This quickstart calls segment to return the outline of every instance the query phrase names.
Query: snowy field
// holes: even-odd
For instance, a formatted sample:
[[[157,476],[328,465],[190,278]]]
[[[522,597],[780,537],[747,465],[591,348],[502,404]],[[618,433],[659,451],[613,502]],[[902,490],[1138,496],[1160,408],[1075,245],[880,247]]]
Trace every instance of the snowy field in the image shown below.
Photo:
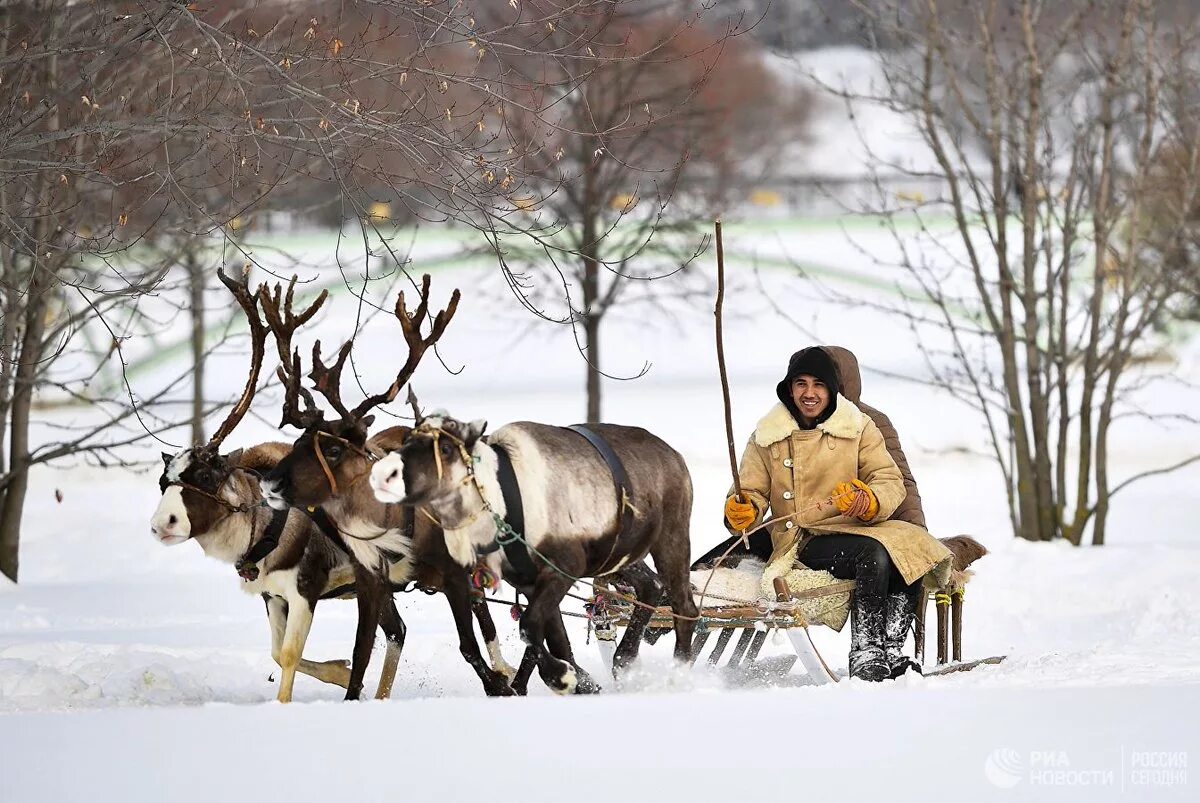
[[[904,440],[935,535],[973,534],[992,550],[968,589],[964,640],[966,657],[1009,655],[1004,664],[946,677],[813,688],[796,671],[770,688],[734,686],[707,665],[681,671],[670,662],[671,636],[648,648],[624,685],[595,698],[557,698],[537,686],[527,699],[488,700],[459,654],[446,604],[440,598],[404,594],[398,601],[410,631],[392,701],[343,704],[339,689],[299,676],[294,705],[278,706],[263,604],[240,592],[233,568],[205,559],[194,543],[163,548],[149,536],[149,517],[157,502],[158,448],[145,450],[143,474],[78,467],[38,470],[33,479],[22,546],[22,584],[0,586],[0,801],[237,799],[457,800],[461,799],[683,801],[828,796],[844,799],[1193,800],[1200,785],[1200,584],[1198,467],[1137,485],[1114,502],[1107,547],[1093,550],[1013,541],[996,468],[984,456],[984,428],[970,411],[917,382],[887,378],[878,371],[921,378],[925,370],[907,329],[875,313],[824,305],[773,260],[791,255],[844,289],[889,278],[845,242],[839,226],[781,224],[777,230],[729,227],[726,337],[738,448],[767,409],[790,352],[815,340],[854,349],[864,366],[864,399],[890,413]],[[454,376],[428,358],[413,383],[425,407],[445,406],[458,417],[573,423],[584,417],[583,365],[567,329],[533,322],[511,302],[495,269],[448,265],[433,270],[435,299],[460,286],[467,295],[439,350]],[[694,479],[693,555],[721,539],[720,511],[729,479],[709,305],[696,308],[622,312],[605,325],[605,369],[634,375],[649,361],[646,377],[605,384],[605,419],[649,427],[685,454]],[[1115,433],[1114,479],[1184,458],[1196,449],[1195,431],[1133,422]],[[354,628],[354,603],[321,603],[305,656],[317,659],[348,657]],[[382,388],[397,368],[398,327],[380,316],[359,340],[365,388]],[[268,395],[226,444],[230,448],[273,438],[278,407]],[[245,375],[242,357],[222,352],[210,373],[210,398],[235,396]],[[330,344],[351,332],[355,300],[343,292],[314,331]],[[1200,340],[1185,335],[1174,345],[1176,377],[1200,381]],[[818,648],[836,668],[846,665],[848,631],[815,633]],[[580,661],[602,680],[599,657],[577,618],[568,621]],[[1149,407],[1195,407],[1182,384],[1153,389]],[[162,360],[135,375],[140,391],[179,366]],[[521,650],[514,627],[498,608],[504,650],[513,662]],[[444,252],[444,239],[414,251],[414,272]],[[792,313],[793,323],[772,312],[763,291]],[[786,645],[769,640],[763,656],[786,653]],[[309,274],[337,281],[329,267]],[[372,690],[381,652],[367,679]]]

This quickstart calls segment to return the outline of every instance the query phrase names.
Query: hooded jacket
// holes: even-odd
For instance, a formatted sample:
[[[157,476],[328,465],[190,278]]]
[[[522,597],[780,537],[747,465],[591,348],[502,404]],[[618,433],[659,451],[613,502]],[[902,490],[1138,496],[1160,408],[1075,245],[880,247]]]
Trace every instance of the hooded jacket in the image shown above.
[[[900,469],[906,490],[906,497],[892,514],[890,519],[905,521],[922,528],[927,528],[919,491],[900,441],[898,433],[887,415],[861,401],[862,384],[860,368],[856,357],[850,350],[836,346],[822,346],[823,350],[831,357],[837,369],[841,394],[855,404],[860,411],[868,415],[880,430],[889,453]]]
[[[770,526],[773,551],[763,585],[791,569],[801,534],[842,533],[867,536],[881,542],[906,583],[912,583],[936,568],[940,574],[948,571],[950,551],[911,519],[920,517],[919,498],[912,483],[913,497],[907,509],[903,507],[910,498],[903,473],[890,453],[883,433],[869,415],[843,394],[838,394],[833,414],[810,430],[802,429],[782,402],[775,405],[759,422],[744,451],[739,470],[740,484],[757,511],[756,526],[769,511],[769,518],[788,517]],[[869,523],[842,515],[828,499],[836,485],[856,478],[866,483],[878,499],[879,511]],[[842,391],[857,396],[862,384],[853,354],[843,348],[821,347],[837,363]],[[898,511],[907,519],[897,518]]]

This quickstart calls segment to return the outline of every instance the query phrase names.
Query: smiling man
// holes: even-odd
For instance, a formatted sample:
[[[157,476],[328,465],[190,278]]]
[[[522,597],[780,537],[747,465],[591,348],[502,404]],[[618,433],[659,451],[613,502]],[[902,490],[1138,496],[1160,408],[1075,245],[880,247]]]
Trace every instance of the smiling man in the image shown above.
[[[897,677],[918,666],[903,655],[903,645],[925,574],[948,567],[949,550],[922,528],[905,521],[889,520],[907,494],[901,473],[874,421],[838,391],[842,384],[836,361],[824,347],[812,347],[793,353],[784,378],[775,386],[779,402],[759,422],[743,455],[739,471],[743,499],[730,492],[725,505],[726,525],[738,533],[759,525],[770,510],[772,554],[767,567],[798,561],[807,568],[827,570],[837,578],[856,581],[850,612],[852,630],[849,663],[851,676],[872,682]]]

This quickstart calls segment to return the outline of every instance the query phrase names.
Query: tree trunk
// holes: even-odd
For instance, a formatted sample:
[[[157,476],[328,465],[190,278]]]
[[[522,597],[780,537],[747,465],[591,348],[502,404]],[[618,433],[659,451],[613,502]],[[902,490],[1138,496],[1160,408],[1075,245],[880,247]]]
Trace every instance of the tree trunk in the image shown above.
[[[599,423],[601,419],[601,376],[599,368],[599,341],[600,318],[589,314],[585,320],[585,330],[587,354],[587,423]]]
[[[50,290],[58,279],[57,269],[62,265],[50,256],[48,247],[55,237],[57,223],[52,214],[50,178],[43,174],[36,197],[36,208],[43,213],[32,227],[33,252],[29,258],[30,277],[23,302],[23,329],[12,380],[12,393],[9,403],[9,481],[0,504],[0,572],[14,582],[18,581],[20,532],[25,498],[28,489],[30,416],[37,377],[44,357],[47,302]],[[45,65],[44,79],[48,97],[58,89],[58,58],[55,54]],[[46,117],[45,129],[51,133],[60,129],[59,111],[56,106]],[[56,16],[48,34],[55,36],[61,24],[61,17]]]
[[[16,583],[18,578],[20,530],[24,503],[28,487],[29,451],[29,426],[35,380],[40,363],[45,322],[46,302],[50,276],[54,269],[49,266],[35,266],[25,309],[25,324],[15,376],[10,411],[11,416],[9,464],[12,478],[3,495],[3,502],[0,506],[0,572]]]
[[[601,407],[600,330],[602,314],[597,305],[599,290],[599,267],[595,258],[589,255],[584,255],[584,276],[583,287],[584,327],[586,358],[586,367],[587,423],[597,423],[601,421]]]
[[[196,243],[190,242],[184,246],[185,264],[188,274],[190,296],[191,330],[191,341],[193,365],[191,428],[191,441],[194,446],[201,446],[205,443],[204,428],[204,379],[205,357],[204,328],[204,305],[205,279],[203,269],[195,253]]]
[[[582,227],[580,255],[584,268],[582,285],[586,362],[587,423],[600,423],[601,417],[600,324],[604,312],[600,300],[600,266],[599,262],[596,218],[594,214],[584,214]],[[591,169],[584,174],[583,209],[590,211],[595,210],[599,201],[598,194],[595,189],[595,174]]]
[[[8,285],[9,280],[15,282],[14,271],[16,260],[10,249],[0,246],[3,250],[3,275],[6,280],[4,288],[0,288],[0,301],[3,305],[2,314],[3,320],[0,324],[0,477],[6,473],[7,465],[6,450],[9,415],[12,397],[12,388],[16,355],[16,340],[19,328],[16,323],[16,304],[14,300],[15,290],[11,290]]]

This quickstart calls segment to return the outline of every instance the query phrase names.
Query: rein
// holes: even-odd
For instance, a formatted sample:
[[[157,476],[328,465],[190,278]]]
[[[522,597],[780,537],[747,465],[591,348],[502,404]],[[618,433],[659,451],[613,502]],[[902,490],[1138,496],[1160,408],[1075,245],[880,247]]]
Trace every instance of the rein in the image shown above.
[[[443,478],[444,472],[440,454],[440,437],[445,436],[456,446],[463,461],[467,473],[459,485],[473,484],[483,505],[459,523],[448,527],[436,519],[426,508],[419,508],[427,518],[441,528],[456,530],[472,524],[484,513],[490,513],[493,517],[498,517],[485,496],[474,469],[475,459],[466,449],[464,440],[438,427],[422,427],[416,430],[428,435],[432,438],[438,481]],[[495,549],[487,549],[488,554]]]
[[[216,502],[227,509],[227,513],[217,520],[217,524],[230,516],[239,513],[247,513],[257,509],[268,506],[265,499],[253,504],[236,505],[218,495],[181,480],[177,480],[166,483],[168,487],[175,486],[192,492]],[[259,472],[253,470],[235,466],[230,471],[240,471],[255,476],[260,476]],[[226,480],[222,482],[221,487],[229,480],[226,476]]]

